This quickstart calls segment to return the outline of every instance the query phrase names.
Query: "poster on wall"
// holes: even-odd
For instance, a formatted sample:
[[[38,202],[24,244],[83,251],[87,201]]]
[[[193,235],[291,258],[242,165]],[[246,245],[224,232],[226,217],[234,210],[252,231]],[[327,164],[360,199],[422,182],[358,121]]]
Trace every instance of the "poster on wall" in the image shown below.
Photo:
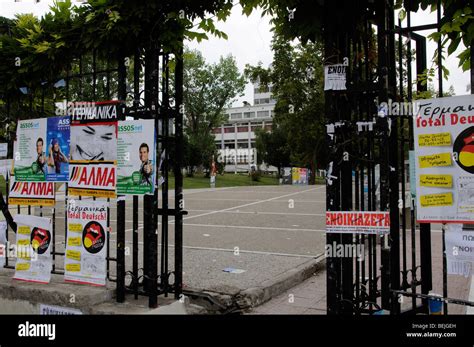
[[[8,143],[0,143],[0,158],[6,158],[8,155]]]
[[[8,179],[13,172],[13,160],[11,159],[3,159],[1,160],[0,161],[0,176],[4,176],[3,177],[5,181],[8,180]]]
[[[55,206],[55,183],[42,181],[32,182],[20,182],[15,180],[15,176],[10,176],[9,187],[8,203],[12,205],[20,205],[43,206]]]
[[[290,167],[285,167],[281,169],[281,184],[287,185],[288,184],[292,185],[292,168]]]
[[[418,100],[415,106],[417,111],[414,122],[415,161],[417,213],[417,221],[425,223],[435,222],[446,223],[474,223],[474,95],[466,95],[425,100]]]
[[[70,121],[68,116],[56,117],[18,121],[16,141],[14,143],[14,170],[17,181],[43,181],[64,182],[68,180],[69,161],[69,138],[70,132],[69,125]]]
[[[117,122],[121,113],[119,102],[90,103],[82,102],[75,104],[71,111],[69,180],[68,193],[72,195],[103,197],[112,198],[116,197],[117,140]]]
[[[40,119],[20,120],[17,125],[16,141],[14,143],[14,173],[18,181],[45,181],[45,174],[47,170],[47,159],[45,141],[46,128],[47,122],[45,117]]]
[[[76,200],[68,199],[67,214],[68,219],[65,262],[65,281],[70,282],[103,286],[106,284],[107,225],[107,201]]]
[[[293,169],[292,167],[292,184],[299,185],[304,185],[308,184],[308,169],[304,168],[298,168],[294,167]]]
[[[7,235],[6,235],[8,231],[7,226],[7,222],[5,221],[0,221],[0,269],[4,267],[7,254]]]
[[[343,64],[336,64],[332,65],[328,65],[324,66],[324,90],[346,90],[346,75],[348,66]]]
[[[386,211],[379,211],[375,212],[369,211],[326,211],[326,233],[346,233],[369,234],[382,234],[390,232],[390,214]]]
[[[459,275],[469,277],[472,273],[474,261],[474,230],[465,229],[462,224],[448,224],[446,233],[445,234],[446,256],[447,262],[447,270],[448,274]]]
[[[53,242],[51,231],[51,219],[49,218],[18,214],[13,218],[17,225],[16,242],[16,251],[17,259],[16,261],[14,279],[42,283],[49,283],[51,278],[52,263],[51,250]]]
[[[156,169],[155,148],[154,120],[133,120],[131,121],[119,121],[118,126],[117,157],[117,194],[122,195],[135,195],[152,194],[154,190],[155,174]]]

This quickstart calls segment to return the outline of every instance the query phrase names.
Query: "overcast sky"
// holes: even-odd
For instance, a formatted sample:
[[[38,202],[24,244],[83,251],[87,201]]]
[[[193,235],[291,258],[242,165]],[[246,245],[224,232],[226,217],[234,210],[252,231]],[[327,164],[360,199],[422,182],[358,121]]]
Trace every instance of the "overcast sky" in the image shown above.
[[[218,61],[220,56],[231,54],[235,57],[239,68],[242,72],[246,63],[254,65],[261,61],[266,67],[272,62],[273,54],[270,48],[272,36],[269,16],[261,18],[261,11],[257,10],[249,17],[243,16],[241,6],[235,5],[231,15],[226,22],[217,22],[217,27],[228,35],[228,40],[211,37],[208,41],[196,42],[187,42],[188,47],[200,50],[208,62],[213,63]],[[36,4],[34,0],[24,0],[17,2],[10,0],[0,0],[0,15],[12,19],[16,13],[31,13],[40,16],[47,12],[53,0],[43,0]],[[456,52],[444,64],[450,71],[450,77],[444,84],[446,91],[452,84],[457,95],[469,94],[468,86],[470,82],[469,72],[462,72],[458,65],[457,56],[461,51],[462,43]],[[418,25],[436,22],[436,13],[431,14],[427,12],[420,12],[412,15],[412,25]],[[240,106],[244,100],[253,103],[253,88],[249,83],[245,91],[245,95],[237,100],[233,105]],[[435,43],[428,41],[428,66],[431,66],[431,58],[436,47]],[[427,35],[433,31],[424,31],[419,34]],[[407,26],[405,21],[403,26]]]

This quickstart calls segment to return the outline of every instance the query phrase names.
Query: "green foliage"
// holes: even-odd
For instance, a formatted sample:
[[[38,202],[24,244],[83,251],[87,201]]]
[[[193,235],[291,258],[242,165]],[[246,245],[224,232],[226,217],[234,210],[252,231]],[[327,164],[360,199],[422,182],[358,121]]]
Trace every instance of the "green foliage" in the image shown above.
[[[248,78],[272,82],[273,88],[273,96],[276,100],[273,128],[271,133],[261,130],[256,133],[256,143],[259,156],[267,163],[279,168],[289,165],[305,167],[311,167],[313,173],[316,167],[321,168],[325,166],[325,148],[324,103],[322,49],[320,43],[312,43],[292,45],[283,36],[275,36],[272,45],[274,56],[271,69],[264,70],[261,65],[253,67],[247,66],[245,72]]]
[[[470,70],[470,48],[474,40],[474,8],[471,0],[441,0],[442,11],[441,26],[439,32],[432,33],[428,36],[431,40],[437,42],[440,40],[442,44],[442,52],[441,53],[436,50],[432,60],[437,65],[438,54],[442,54],[446,51],[448,56],[452,55],[462,42],[465,48],[457,57],[459,61],[459,66],[464,71]],[[397,8],[404,6],[405,10],[417,11],[420,8],[424,10],[429,8],[431,12],[436,11],[438,0],[415,0],[411,1],[397,1]],[[449,75],[449,71],[443,67],[443,74],[446,79]]]
[[[39,19],[29,14],[19,15],[13,20],[0,17],[0,59],[3,63],[0,67],[0,97],[18,96],[18,88],[26,86],[33,88],[38,87],[43,81],[53,81],[68,70],[74,58],[96,49],[101,57],[113,62],[120,56],[132,56],[138,48],[147,47],[152,41],[159,41],[165,51],[176,51],[182,44],[182,38],[205,38],[207,33],[225,38],[225,34],[216,28],[212,16],[217,14],[219,19],[225,19],[229,14],[233,3],[229,0],[205,0],[197,2],[189,0],[173,1],[153,0],[141,2],[135,2],[123,0],[90,0],[82,6],[75,6],[69,0],[62,2],[55,2],[50,11]],[[201,20],[197,30],[193,29],[196,19]]]
[[[183,91],[185,111],[185,131],[187,139],[187,151],[188,155],[185,159],[188,172],[192,172],[195,167],[202,167],[208,171],[212,156],[216,154],[215,138],[212,132],[213,128],[218,127],[225,121],[224,109],[231,105],[235,98],[242,95],[245,87],[245,78],[239,73],[234,56],[221,57],[218,63],[208,65],[199,51],[186,49],[183,56],[184,67]]]
[[[277,34],[289,40],[297,38],[304,43],[308,41],[314,42],[321,39],[323,22],[328,15],[324,10],[325,2],[310,0],[240,0],[244,14],[249,15],[256,6],[261,7],[264,15],[270,15],[274,30]],[[462,41],[465,48],[457,57],[459,61],[459,66],[465,71],[470,70],[470,47],[474,39],[474,9],[471,0],[441,0],[443,12],[441,32],[430,35],[431,39],[435,41],[441,36],[444,48],[448,44],[447,51],[448,55],[452,54]],[[365,5],[354,7],[350,1],[340,1],[339,6],[340,10],[329,19],[328,23],[335,23],[342,30],[354,30],[357,26],[357,20],[365,15]],[[407,11],[416,11],[420,8],[424,10],[429,8],[431,12],[436,10],[438,0],[397,0],[394,7],[401,10],[400,15],[402,21],[406,15]],[[340,11],[352,11],[348,19],[341,20]]]

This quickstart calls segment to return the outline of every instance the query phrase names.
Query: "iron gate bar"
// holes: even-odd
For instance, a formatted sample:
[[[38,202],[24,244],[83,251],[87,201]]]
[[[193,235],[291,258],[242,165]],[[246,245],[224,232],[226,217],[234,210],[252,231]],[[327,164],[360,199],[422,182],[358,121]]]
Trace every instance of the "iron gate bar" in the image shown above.
[[[168,194],[168,169],[169,147],[169,143],[168,139],[169,133],[169,91],[168,87],[169,69],[167,56],[164,54],[162,61],[162,108],[158,109],[163,112],[160,116],[162,124],[162,133],[163,137],[161,142],[162,144],[161,153],[165,154],[162,164],[163,180],[162,199],[162,209],[167,211],[169,207]],[[164,212],[161,216],[162,220],[161,267],[161,285],[166,298],[168,295],[168,290],[169,283],[168,279],[169,275],[168,270],[168,214]],[[156,216],[158,216],[158,205],[155,206]]]
[[[175,209],[176,213],[175,218],[175,267],[174,276],[175,282],[174,287],[175,299],[181,299],[183,287],[183,211],[183,177],[182,172],[184,147],[183,149],[183,96],[183,47],[181,45],[176,54],[175,79],[175,106],[176,110],[175,125],[175,150],[176,156],[174,160],[175,194]],[[181,43],[183,42],[181,33]]]
[[[126,211],[125,196],[121,195],[117,195],[117,211],[116,215],[117,221],[117,230],[116,251],[117,267],[116,271],[117,275],[116,300],[120,303],[125,301],[125,229]],[[118,99],[125,102],[126,98],[126,75],[125,56],[120,55],[118,59]],[[107,220],[107,224],[110,225],[110,212],[108,207]],[[108,241],[108,245],[107,249],[109,250],[110,241],[110,232],[107,239]],[[109,265],[106,272],[109,274]],[[94,56],[94,65],[95,63],[95,54]]]

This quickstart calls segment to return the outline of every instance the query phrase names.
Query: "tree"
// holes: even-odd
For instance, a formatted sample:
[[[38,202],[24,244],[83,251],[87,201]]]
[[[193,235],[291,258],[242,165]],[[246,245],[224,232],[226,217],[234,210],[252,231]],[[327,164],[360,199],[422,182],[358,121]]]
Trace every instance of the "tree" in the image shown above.
[[[290,151],[285,132],[283,131],[281,127],[275,126],[272,132],[266,131],[263,129],[258,129],[255,131],[256,137],[256,147],[258,155],[257,156],[259,163],[265,162],[267,164],[277,167],[279,174],[282,168],[290,165]]]
[[[183,56],[184,70],[183,92],[185,111],[185,133],[188,138],[188,144],[193,150],[187,165],[192,175],[195,167],[208,170],[212,156],[217,154],[214,137],[212,133],[213,128],[221,126],[225,119],[224,109],[230,106],[237,96],[241,96],[245,87],[245,78],[238,70],[234,56],[221,57],[218,63],[208,65],[199,51],[186,49]]]
[[[315,43],[300,44],[293,45],[281,36],[276,35],[273,41],[274,60],[270,69],[264,69],[261,65],[255,66],[246,65],[245,75],[252,80],[259,80],[261,84],[272,83],[273,89],[273,96],[276,100],[273,130],[271,134],[261,131],[257,133],[257,142],[261,148],[261,154],[271,164],[276,166],[287,165],[309,167],[312,171],[312,181],[316,168],[325,168],[325,148],[324,102],[323,79],[322,50],[321,44]]]

